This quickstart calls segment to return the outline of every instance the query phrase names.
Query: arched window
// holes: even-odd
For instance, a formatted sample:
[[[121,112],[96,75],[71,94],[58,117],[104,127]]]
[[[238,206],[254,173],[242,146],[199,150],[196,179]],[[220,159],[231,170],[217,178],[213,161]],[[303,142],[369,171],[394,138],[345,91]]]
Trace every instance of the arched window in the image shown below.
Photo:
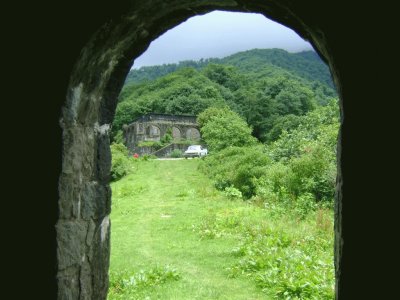
[[[174,140],[180,140],[181,138],[181,133],[180,129],[176,127],[172,127],[172,135]]]
[[[186,139],[193,140],[199,140],[200,138],[200,133],[198,129],[194,128],[189,128],[186,132]]]

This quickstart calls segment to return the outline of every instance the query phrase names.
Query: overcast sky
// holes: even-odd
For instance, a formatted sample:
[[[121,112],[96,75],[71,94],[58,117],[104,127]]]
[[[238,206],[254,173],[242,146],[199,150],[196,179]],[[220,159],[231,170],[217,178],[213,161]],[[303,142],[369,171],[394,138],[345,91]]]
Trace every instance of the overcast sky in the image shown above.
[[[139,68],[142,66],[158,65],[166,63],[174,63],[185,60],[198,60],[202,58],[219,57],[224,57],[237,52],[257,48],[280,48],[285,49],[290,52],[295,52],[312,49],[311,45],[300,37],[292,30],[268,19],[259,14],[223,12],[224,11],[215,11],[205,15],[193,17],[168,31],[157,39],[152,42],[147,51],[135,60],[133,68]]]

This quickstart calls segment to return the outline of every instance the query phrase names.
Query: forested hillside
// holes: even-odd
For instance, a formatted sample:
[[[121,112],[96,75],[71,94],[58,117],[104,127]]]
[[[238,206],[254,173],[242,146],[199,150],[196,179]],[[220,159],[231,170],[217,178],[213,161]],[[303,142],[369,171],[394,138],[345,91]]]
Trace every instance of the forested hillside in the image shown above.
[[[214,58],[202,59],[198,61],[189,60],[180,62],[176,64],[168,64],[153,66],[147,66],[131,70],[127,76],[126,83],[139,83],[145,81],[153,80],[166,75],[180,69],[188,67],[192,67],[196,69],[201,69],[210,63],[229,65],[235,66],[246,72],[258,70],[266,65],[270,65],[284,69],[304,78],[308,80],[321,82],[334,89],[334,85],[328,67],[322,61],[315,51],[306,51],[295,53],[290,53],[282,49],[254,49],[237,53],[224,58]]]
[[[254,136],[263,142],[271,141],[278,136],[282,128],[282,124],[295,123],[296,116],[301,116],[321,105],[326,105],[331,98],[337,97],[328,68],[313,51],[302,52],[293,54],[280,49],[256,49],[238,53],[225,58],[183,62],[161,66],[145,67],[138,70],[132,70],[129,74],[125,85],[121,93],[113,126],[113,136],[121,135],[122,124],[128,124],[141,115],[151,112],[155,113],[184,114],[197,115],[209,107],[228,107],[239,115],[252,127]],[[281,127],[276,129],[276,123]]]

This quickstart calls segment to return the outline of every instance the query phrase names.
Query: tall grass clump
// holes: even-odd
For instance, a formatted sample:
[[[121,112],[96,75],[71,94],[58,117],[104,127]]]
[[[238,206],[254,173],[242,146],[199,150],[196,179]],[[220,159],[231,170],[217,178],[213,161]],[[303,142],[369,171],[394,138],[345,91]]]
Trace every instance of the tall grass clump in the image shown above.
[[[108,296],[108,300],[142,299],[147,299],[146,292],[149,287],[159,286],[171,281],[175,281],[180,279],[180,275],[176,269],[168,265],[164,266],[156,266],[147,270],[140,270],[136,272],[121,271],[110,273],[110,284]]]

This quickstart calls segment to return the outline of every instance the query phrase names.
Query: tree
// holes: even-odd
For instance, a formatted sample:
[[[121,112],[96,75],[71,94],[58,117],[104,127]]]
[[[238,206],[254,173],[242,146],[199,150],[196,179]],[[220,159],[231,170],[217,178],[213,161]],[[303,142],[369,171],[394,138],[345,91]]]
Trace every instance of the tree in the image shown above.
[[[251,135],[252,129],[238,114],[227,108],[217,108],[213,107],[206,110],[199,115],[202,137],[205,141],[211,151],[219,151],[231,146],[248,146],[256,144],[257,140]]]
[[[240,87],[243,76],[240,76],[235,67],[210,63],[208,66],[204,68],[203,73],[208,78],[212,81],[217,83],[233,91],[237,90]]]
[[[265,142],[269,142],[277,140],[283,131],[289,131],[295,128],[299,125],[301,121],[301,117],[292,114],[288,114],[283,116],[277,117],[271,130],[268,132],[263,136],[263,140],[265,140]]]

